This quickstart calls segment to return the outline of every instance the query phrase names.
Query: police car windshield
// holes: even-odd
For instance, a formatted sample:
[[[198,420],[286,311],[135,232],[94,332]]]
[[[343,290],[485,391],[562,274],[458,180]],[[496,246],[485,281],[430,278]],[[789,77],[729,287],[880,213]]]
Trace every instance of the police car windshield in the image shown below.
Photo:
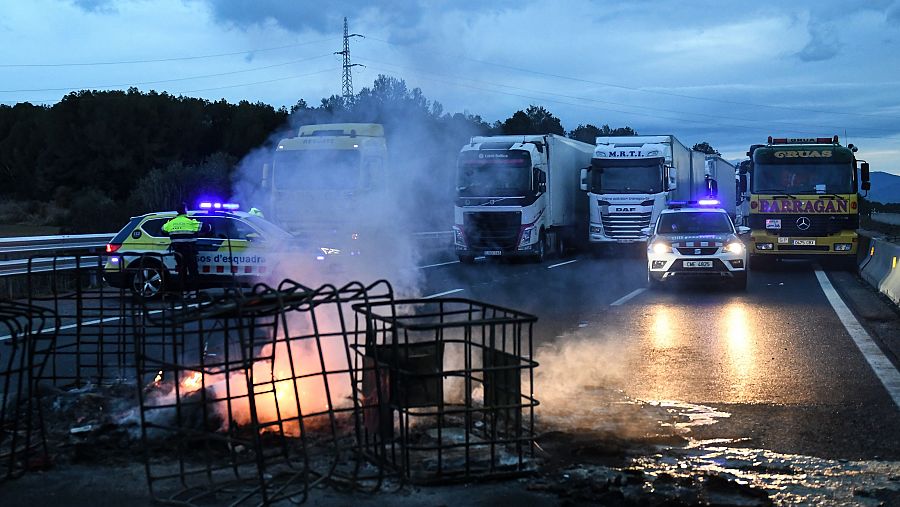
[[[244,219],[250,223],[261,231],[267,238],[275,240],[284,239],[290,239],[294,237],[290,233],[271,223],[263,219],[251,216]]]
[[[734,232],[731,221],[727,214],[720,212],[679,212],[662,214],[659,219],[656,234],[695,233],[729,233]]]

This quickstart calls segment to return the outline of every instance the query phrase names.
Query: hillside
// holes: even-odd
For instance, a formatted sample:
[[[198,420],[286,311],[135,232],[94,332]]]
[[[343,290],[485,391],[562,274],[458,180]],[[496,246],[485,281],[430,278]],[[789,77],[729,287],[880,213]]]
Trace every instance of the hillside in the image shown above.
[[[873,171],[870,175],[872,186],[868,196],[868,200],[884,203],[900,203],[900,176],[893,174],[877,171]]]

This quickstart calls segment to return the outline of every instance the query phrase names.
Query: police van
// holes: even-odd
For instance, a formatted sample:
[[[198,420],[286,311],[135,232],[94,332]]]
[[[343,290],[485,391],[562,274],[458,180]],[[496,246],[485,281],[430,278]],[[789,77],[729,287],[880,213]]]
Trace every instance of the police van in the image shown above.
[[[648,284],[652,287],[657,287],[668,281],[688,279],[713,280],[725,281],[742,290],[746,289],[747,281],[748,251],[739,236],[750,232],[748,227],[735,227],[728,213],[718,206],[718,200],[703,200],[694,202],[673,202],[668,209],[662,211],[653,227],[644,230],[650,237],[648,244]]]
[[[239,211],[239,206],[228,203],[202,202],[198,210],[188,211],[188,216],[200,222],[197,240],[198,279],[190,281],[198,288],[219,287],[253,283],[266,275],[270,267],[268,258],[273,252],[296,244],[294,236],[256,214]],[[134,217],[106,246],[107,259],[104,268],[104,278],[111,286],[129,289],[137,296],[148,299],[158,296],[166,290],[180,288],[176,259],[171,249],[171,239],[163,230],[163,225],[176,216],[176,212],[156,212]]]

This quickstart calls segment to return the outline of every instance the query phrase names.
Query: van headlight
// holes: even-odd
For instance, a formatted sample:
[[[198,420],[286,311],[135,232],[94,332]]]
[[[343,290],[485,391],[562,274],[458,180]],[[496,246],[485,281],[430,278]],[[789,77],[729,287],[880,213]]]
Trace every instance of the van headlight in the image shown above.
[[[743,254],[744,250],[744,245],[739,242],[730,242],[725,247],[725,251],[730,253],[737,254]]]

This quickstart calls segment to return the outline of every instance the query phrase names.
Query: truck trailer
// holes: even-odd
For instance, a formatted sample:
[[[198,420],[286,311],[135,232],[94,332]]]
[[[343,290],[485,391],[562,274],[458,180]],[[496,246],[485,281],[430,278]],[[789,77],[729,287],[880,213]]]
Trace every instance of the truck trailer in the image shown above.
[[[558,253],[575,244],[586,228],[583,201],[578,191],[579,170],[589,164],[594,149],[592,145],[553,134],[474,137],[461,149],[458,159],[457,195],[454,210],[454,239],[456,254],[461,262],[470,263],[478,256],[509,257],[531,257],[541,262],[549,253]]]
[[[598,137],[590,166],[581,171],[581,189],[587,193],[589,220],[589,242],[594,249],[608,245],[646,242],[648,236],[641,231],[654,223],[661,211],[667,208],[670,202],[695,200],[709,196],[709,180],[706,176],[706,155],[689,149],[673,135],[647,136]]]

